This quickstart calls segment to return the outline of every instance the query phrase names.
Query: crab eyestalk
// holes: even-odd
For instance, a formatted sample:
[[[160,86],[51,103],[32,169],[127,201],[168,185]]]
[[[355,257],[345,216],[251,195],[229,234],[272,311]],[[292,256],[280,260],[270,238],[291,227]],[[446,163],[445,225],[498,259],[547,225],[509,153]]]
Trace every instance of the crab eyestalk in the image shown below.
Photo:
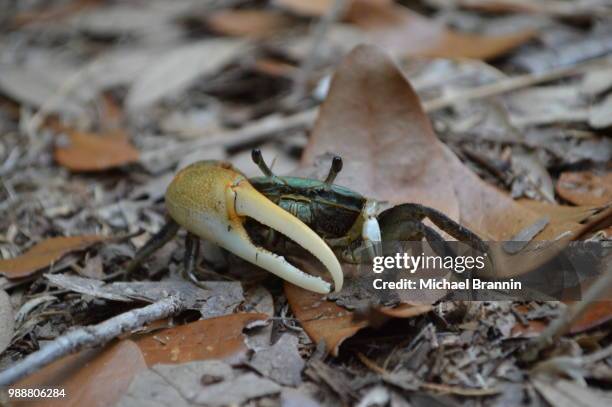
[[[227,164],[215,162],[198,162],[182,170],[170,185],[166,193],[166,205],[172,218],[191,232],[220,246],[240,257],[263,268],[293,284],[318,293],[330,293],[331,287],[329,283],[318,277],[307,274],[289,263],[281,256],[253,244],[244,227],[245,217],[250,217],[288,237],[315,256],[327,269],[331,275],[336,292],[342,289],[343,281],[343,274],[339,263],[332,251],[322,239],[303,222],[275,204],[254,188],[244,176]]]

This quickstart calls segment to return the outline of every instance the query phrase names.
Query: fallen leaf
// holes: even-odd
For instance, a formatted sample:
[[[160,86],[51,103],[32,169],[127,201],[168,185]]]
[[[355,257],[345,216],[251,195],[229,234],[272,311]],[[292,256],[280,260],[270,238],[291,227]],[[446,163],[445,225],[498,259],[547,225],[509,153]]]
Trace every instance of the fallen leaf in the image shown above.
[[[44,277],[53,285],[60,288],[76,292],[93,297],[107,299],[107,300],[129,302],[131,301],[129,297],[106,290],[106,284],[104,281],[65,274],[48,274]]]
[[[510,337],[515,338],[519,337],[522,338],[533,338],[538,336],[547,328],[548,324],[547,322],[540,320],[530,320],[527,324],[523,324],[518,321],[512,328]]]
[[[286,387],[282,390],[280,398],[280,405],[283,407],[321,407],[321,404],[313,397],[305,391],[298,389],[294,389]]]
[[[23,254],[12,259],[8,259],[0,260],[0,274],[12,279],[26,277],[44,268],[49,266],[67,254],[71,252],[83,250],[95,244],[109,239],[108,237],[96,235],[82,235],[84,236],[61,237],[50,238],[36,244]]]
[[[8,294],[4,290],[0,289],[0,355],[10,344],[13,336],[14,330],[14,326],[15,318],[13,308]]]
[[[301,374],[305,364],[301,356],[298,349],[299,340],[296,336],[289,334],[283,334],[275,344],[265,349],[258,350],[248,364],[264,376],[282,385],[290,386],[294,387],[302,383]]]
[[[601,208],[598,206],[574,206],[553,204],[546,202],[527,199],[521,199],[518,202],[530,210],[538,213],[544,216],[550,217],[550,223],[581,223],[598,212]]]
[[[612,203],[612,172],[599,173],[588,171],[582,171],[580,172],[565,172],[561,174],[556,186],[556,190],[560,197],[576,205],[593,205],[602,206]]]
[[[274,299],[270,292],[264,287],[260,285],[256,285],[244,293],[243,309],[248,312],[255,312],[270,315],[275,315]],[[255,351],[269,347],[272,337],[274,327],[272,323],[268,325],[249,332],[246,342],[250,349]]]
[[[65,397],[30,399],[26,401],[14,402],[14,406],[43,407],[73,407],[82,406],[97,407],[112,406],[120,399],[127,389],[133,377],[139,372],[146,369],[146,365],[138,346],[131,341],[121,341],[110,346],[100,349],[92,349],[84,350],[76,354],[67,356],[54,362],[15,384],[12,388],[56,388],[65,390]]]
[[[247,313],[240,313],[196,321],[191,323],[150,333],[133,338],[141,350],[148,366],[152,366],[159,363],[173,364],[189,362],[194,360],[221,359],[233,361],[243,360],[248,349],[244,341],[243,329],[252,322],[265,320],[269,317],[265,314]]]
[[[152,405],[161,406],[230,406],[244,405],[248,400],[280,392],[281,387],[268,379],[262,378],[252,372],[234,369],[228,364],[215,360],[209,361],[198,361],[175,365],[157,365],[147,371],[141,372],[133,381],[128,390],[116,407],[148,406]]]
[[[175,95],[188,87],[199,77],[215,72],[232,59],[238,55],[244,44],[241,40],[217,39],[215,40],[203,41],[175,48],[162,55],[139,76],[129,90],[126,99],[126,105],[129,110],[136,110],[143,109],[168,96]]]
[[[595,328],[612,320],[612,301],[596,301],[591,304],[580,318],[572,324],[569,332],[573,334],[579,333],[591,329]]]
[[[40,53],[32,56],[22,63],[18,64],[4,64],[0,72],[0,92],[8,97],[20,103],[39,108],[45,107],[48,112],[67,114],[79,117],[85,113],[84,105],[94,98],[94,94],[90,88],[83,86],[61,97],[61,103],[49,103],[57,99],[61,89],[71,82],[77,76],[78,68],[57,56],[46,53]]]
[[[66,146],[64,143],[57,142],[54,152],[55,160],[61,165],[73,171],[101,171],[137,162],[139,158],[139,151],[134,148],[123,131],[115,131],[102,135],[74,130],[68,130],[66,134],[68,138]]]
[[[285,15],[269,10],[249,9],[242,9],[234,10],[230,9],[217,12],[207,17],[206,22],[211,29],[216,32],[224,35],[255,38],[262,38],[276,34],[292,25],[292,20]]]
[[[357,312],[355,315],[355,320],[360,321],[365,320],[370,327],[376,328],[381,326],[389,320],[399,318],[399,319],[412,318],[426,314],[432,310],[433,306],[428,304],[410,303],[404,302],[406,303],[401,303],[396,307],[371,307],[364,312]]]
[[[208,385],[197,391],[192,399],[195,405],[224,406],[235,406],[242,405],[251,399],[273,394],[280,393],[281,387],[270,380],[263,378],[252,372],[248,372],[241,374],[236,374],[219,383],[215,383]],[[166,379],[174,383],[177,387],[182,385],[182,389],[186,390],[190,383],[183,380],[173,380],[174,375],[167,375]],[[202,379],[205,375],[194,375],[194,381],[202,383]],[[214,370],[210,368],[209,372],[214,374]],[[202,364],[211,362],[199,362]],[[160,370],[159,366],[156,370]]]
[[[182,33],[175,21],[182,17],[192,15],[199,2],[189,1],[182,1],[169,3],[155,2],[153,6],[146,7],[142,4],[129,2],[111,3],[105,2],[104,7],[99,7],[83,11],[62,22],[71,30],[109,38],[128,36],[142,41],[142,43],[164,40],[175,39]]]
[[[531,30],[525,30],[512,34],[492,36],[456,32],[424,17],[392,1],[352,0],[348,9],[347,20],[370,33],[374,44],[380,46],[395,55],[404,56],[416,55],[429,57],[489,59],[502,55],[534,38],[535,32]]]
[[[310,338],[317,344],[324,340],[326,346],[326,350],[336,357],[338,354],[339,348],[343,341],[367,326],[367,321],[354,322],[353,313],[341,307],[330,301],[326,301],[322,295],[305,290],[291,284],[285,283],[284,288],[286,296],[292,311]]]

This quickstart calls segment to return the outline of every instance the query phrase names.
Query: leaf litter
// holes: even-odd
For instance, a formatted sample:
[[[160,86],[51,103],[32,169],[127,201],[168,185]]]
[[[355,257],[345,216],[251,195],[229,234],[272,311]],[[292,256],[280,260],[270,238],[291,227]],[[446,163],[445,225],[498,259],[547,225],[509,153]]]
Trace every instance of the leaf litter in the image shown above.
[[[70,391],[76,404],[133,405],[156,403],[181,405],[359,404],[463,405],[478,402],[505,405],[539,404],[564,405],[605,400],[609,376],[610,310],[607,302],[594,302],[560,339],[540,354],[538,376],[518,361],[520,349],[541,335],[566,308],[558,303],[464,302],[438,301],[414,304],[397,297],[372,302],[354,283],[360,277],[346,265],[347,287],[339,296],[319,296],[280,282],[208,246],[196,271],[207,283],[203,289],[181,280],[182,238],[127,277],[122,269],[140,245],[164,223],[163,191],[177,168],[197,159],[227,159],[254,176],[259,172],[249,161],[249,148],[259,146],[280,175],[292,172],[325,177],[331,153],[343,156],[345,167],[336,181],[388,205],[414,201],[435,207],[487,239],[504,240],[609,239],[609,165],[610,69],[606,6],[597,1],[529,3],[515,0],[478,2],[349,0],[335,17],[333,0],[205,3],[193,2],[110,3],[73,1],[2,11],[8,23],[0,49],[0,132],[0,266],[9,306],[0,305],[0,349],[0,374],[49,341],[78,326],[96,325],[114,316],[173,295],[182,296],[187,312],[147,323],[98,351],[84,350],[41,369],[14,386],[39,387],[53,383]],[[147,233],[127,239],[112,238],[139,231]],[[107,372],[125,372],[118,380],[109,380]],[[583,364],[600,351],[603,357]],[[597,381],[580,382],[582,375]]]

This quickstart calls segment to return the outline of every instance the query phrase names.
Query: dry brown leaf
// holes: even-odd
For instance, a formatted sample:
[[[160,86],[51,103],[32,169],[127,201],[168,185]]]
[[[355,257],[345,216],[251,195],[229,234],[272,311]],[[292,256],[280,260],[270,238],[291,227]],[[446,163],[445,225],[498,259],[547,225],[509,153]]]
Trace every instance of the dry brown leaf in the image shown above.
[[[542,215],[549,216],[551,223],[567,223],[569,222],[577,224],[583,222],[596,213],[601,209],[599,206],[572,206],[552,204],[550,203],[528,199],[520,199],[518,202],[525,207]]]
[[[412,318],[426,314],[433,309],[432,305],[426,304],[404,302],[395,307],[371,307],[364,312],[357,312],[355,315],[355,321],[367,321],[368,326],[374,328],[378,328],[387,322],[392,319],[399,319]]]
[[[61,165],[73,171],[101,171],[132,163],[137,162],[139,158],[139,152],[129,141],[125,133],[120,130],[101,135],[73,130],[67,130],[68,144],[58,143],[55,148],[54,155],[56,161]]]
[[[578,333],[595,328],[612,320],[612,301],[598,301],[592,303],[581,317],[575,322],[572,325],[569,332],[573,334]]]
[[[583,171],[579,172],[566,172],[562,173],[556,186],[557,193],[564,199],[576,205],[596,205],[600,206],[612,203],[612,172],[608,172],[600,174],[589,171]]]
[[[513,34],[490,36],[457,32],[447,28],[391,1],[353,0],[347,13],[348,20],[371,34],[373,42],[395,55],[404,56],[418,55],[431,57],[489,59],[502,55],[532,39],[536,33],[531,30],[523,30]]]
[[[139,372],[147,368],[139,348],[131,341],[124,340],[105,348],[84,350],[77,354],[67,356],[56,361],[15,384],[12,388],[31,388],[44,389],[51,388],[64,389],[67,397],[31,399],[26,401],[14,402],[13,406],[42,407],[75,407],[79,406],[98,407],[112,406],[118,401],[127,389],[133,377]]]
[[[0,273],[11,279],[27,277],[35,272],[51,265],[67,254],[76,251],[83,250],[96,243],[106,241],[108,237],[96,235],[82,235],[84,236],[61,237],[50,238],[36,244],[23,254],[12,259],[6,259],[0,260]]]
[[[300,288],[286,282],[284,286],[286,296],[292,311],[310,338],[317,344],[324,340],[326,346],[326,350],[336,357],[338,354],[339,348],[343,341],[367,326],[367,321],[354,321],[353,313],[339,306],[334,302],[325,300],[323,295],[311,292]]]
[[[539,336],[546,328],[549,324],[547,322],[540,320],[531,320],[525,325],[521,323],[516,323],[513,327],[511,331],[511,337],[514,338],[520,337],[521,338],[531,338]]]
[[[273,11],[261,10],[230,10],[218,11],[206,18],[206,22],[212,30],[218,33],[231,36],[241,36],[255,38],[261,38],[276,34],[286,28],[290,27],[291,19],[284,15]]]
[[[149,333],[133,338],[141,350],[148,366],[152,366],[156,364],[172,364],[183,363],[197,360],[216,359],[222,359],[233,362],[242,360],[248,350],[244,342],[243,329],[250,323],[267,319],[268,315],[255,313],[240,313],[196,321],[188,324]]]

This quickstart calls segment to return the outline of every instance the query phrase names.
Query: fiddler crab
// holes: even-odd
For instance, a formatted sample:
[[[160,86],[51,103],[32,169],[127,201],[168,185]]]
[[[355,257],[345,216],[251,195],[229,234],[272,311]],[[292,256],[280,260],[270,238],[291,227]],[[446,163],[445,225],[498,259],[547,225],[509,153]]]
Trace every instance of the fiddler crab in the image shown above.
[[[277,233],[289,239],[310,253],[322,263],[330,274],[335,292],[342,290],[344,277],[339,260],[354,263],[362,258],[355,253],[365,253],[371,258],[380,253],[382,241],[426,240],[444,246],[445,242],[437,231],[422,222],[427,217],[437,226],[452,236],[469,244],[478,250],[483,250],[484,244],[477,235],[437,210],[419,204],[409,203],[399,205],[378,213],[379,204],[351,190],[333,183],[342,166],[342,159],[334,155],[326,180],[321,180],[275,175],[265,162],[260,151],[256,148],[252,153],[252,158],[265,176],[248,178],[228,163],[217,161],[201,161],[190,165],[178,172],[166,191],[165,202],[169,216],[167,223],[137,252],[127,268],[128,272],[133,270],[144,260],[174,237],[182,226],[187,231],[183,272],[190,280],[199,285],[194,273],[199,253],[199,238],[205,239],[295,285],[317,293],[326,294],[332,290],[331,284],[319,277],[307,274],[290,263],[282,256],[271,251],[281,238]],[[264,242],[264,246],[256,246],[253,236]]]

